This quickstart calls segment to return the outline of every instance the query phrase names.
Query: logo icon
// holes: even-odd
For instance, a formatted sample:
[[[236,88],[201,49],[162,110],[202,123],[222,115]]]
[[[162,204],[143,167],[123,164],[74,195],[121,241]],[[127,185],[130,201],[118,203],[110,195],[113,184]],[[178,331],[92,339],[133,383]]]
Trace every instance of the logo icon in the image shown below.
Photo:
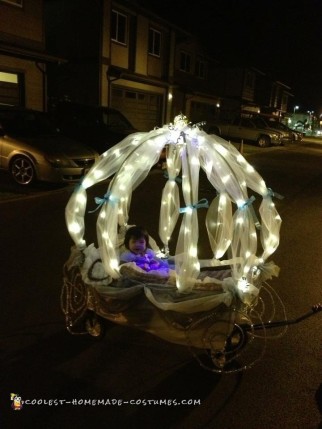
[[[10,394],[10,398],[12,402],[11,406],[15,411],[20,410],[21,410],[23,406],[22,403],[22,398],[18,395],[20,394],[12,393]]]

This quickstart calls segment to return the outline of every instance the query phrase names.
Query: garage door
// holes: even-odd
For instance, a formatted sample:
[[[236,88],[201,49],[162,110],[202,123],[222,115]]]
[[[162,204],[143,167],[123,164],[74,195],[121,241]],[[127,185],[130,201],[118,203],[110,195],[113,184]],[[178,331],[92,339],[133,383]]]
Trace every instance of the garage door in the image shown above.
[[[111,107],[115,108],[123,113],[136,129],[140,131],[149,131],[156,126],[162,126],[161,119],[161,105],[162,97],[158,94],[137,91],[130,89],[117,87],[113,87],[111,94]]]

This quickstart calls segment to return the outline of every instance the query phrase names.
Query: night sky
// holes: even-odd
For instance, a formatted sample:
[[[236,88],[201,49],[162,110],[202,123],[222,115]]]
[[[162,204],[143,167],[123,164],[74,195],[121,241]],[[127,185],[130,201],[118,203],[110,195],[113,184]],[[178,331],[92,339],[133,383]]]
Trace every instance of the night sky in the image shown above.
[[[226,64],[235,64],[255,67],[260,70],[272,73],[274,79],[282,82],[291,87],[294,98],[289,107],[291,111],[294,105],[300,105],[300,111],[313,110],[317,113],[322,113],[322,0],[305,0],[298,5],[298,1],[278,0],[199,0],[194,3],[187,0],[136,0],[139,4],[147,6],[159,15],[187,30],[200,38],[208,47],[210,53],[217,59]]]

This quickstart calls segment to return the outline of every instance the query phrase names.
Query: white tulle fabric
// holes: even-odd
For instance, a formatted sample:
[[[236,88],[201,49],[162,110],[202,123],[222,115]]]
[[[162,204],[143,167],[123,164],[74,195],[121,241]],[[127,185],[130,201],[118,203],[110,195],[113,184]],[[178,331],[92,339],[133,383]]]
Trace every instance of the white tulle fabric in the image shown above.
[[[172,124],[165,125],[148,133],[136,133],[129,136],[103,154],[87,174],[71,197],[66,208],[66,220],[69,232],[77,247],[81,249],[86,248],[84,218],[87,200],[87,189],[95,184],[113,176],[105,195],[98,203],[97,237],[103,265],[107,274],[116,280],[119,276],[119,255],[118,244],[127,227],[129,215],[132,192],[147,176],[152,166],[156,164],[163,148],[167,146],[167,171],[168,177],[162,193],[159,222],[159,236],[168,255],[169,242],[177,222],[181,220],[175,254],[176,285],[179,292],[186,293],[191,290],[200,272],[200,267],[211,267],[230,264],[232,271],[232,281],[242,300],[253,290],[249,285],[253,282],[254,271],[265,265],[266,259],[274,253],[278,246],[281,220],[272,199],[274,194],[266,185],[262,178],[235,147],[226,141],[214,135],[209,135],[196,126],[190,126],[184,116],[178,116]],[[207,210],[206,225],[209,241],[213,256],[207,260],[199,260],[198,255],[198,240],[199,236],[198,215],[199,210]],[[204,170],[209,181],[216,191],[216,197],[209,203],[199,196],[199,177],[200,169]],[[257,215],[255,213],[255,199],[259,196],[262,200]],[[183,202],[179,197],[179,186],[182,186]],[[248,289],[244,289],[248,282]]]

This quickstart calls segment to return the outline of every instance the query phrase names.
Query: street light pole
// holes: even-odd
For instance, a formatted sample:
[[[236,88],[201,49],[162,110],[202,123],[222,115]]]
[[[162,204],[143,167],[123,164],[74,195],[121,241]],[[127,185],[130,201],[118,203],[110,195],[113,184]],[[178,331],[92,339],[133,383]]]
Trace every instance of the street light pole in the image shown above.
[[[297,105],[295,106],[294,107],[293,113],[295,113],[295,111],[299,109],[299,106]]]

